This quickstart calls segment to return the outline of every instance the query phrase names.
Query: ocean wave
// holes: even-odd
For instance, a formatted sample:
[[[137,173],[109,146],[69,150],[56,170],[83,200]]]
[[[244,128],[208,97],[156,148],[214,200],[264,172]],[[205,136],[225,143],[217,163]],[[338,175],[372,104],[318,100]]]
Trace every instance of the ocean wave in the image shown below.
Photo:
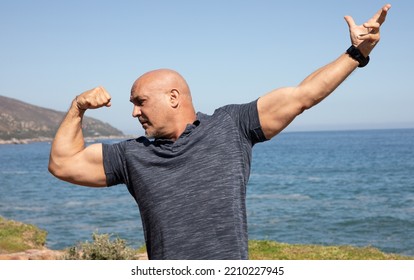
[[[293,200],[297,201],[310,200],[311,198],[310,196],[301,194],[256,194],[249,194],[248,197],[248,199],[268,199],[287,200]]]
[[[18,211],[37,212],[42,212],[46,210],[46,207],[32,206],[11,206],[7,206],[9,207],[13,210]]]
[[[394,229],[391,231],[405,231],[405,229],[414,226],[414,221],[396,217],[388,216],[376,216],[372,217],[367,217],[359,219],[351,219],[336,223],[341,227],[348,227],[361,228],[361,230],[366,231],[375,228],[383,228]]]
[[[0,170],[0,174],[5,175],[23,175],[32,174],[41,173],[43,172],[35,171],[30,171],[14,170],[2,170],[1,172]]]

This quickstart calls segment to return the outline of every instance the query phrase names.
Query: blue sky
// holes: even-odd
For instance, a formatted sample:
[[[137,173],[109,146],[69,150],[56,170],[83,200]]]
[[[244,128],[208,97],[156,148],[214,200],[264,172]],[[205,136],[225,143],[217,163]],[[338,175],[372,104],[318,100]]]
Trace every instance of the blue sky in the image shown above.
[[[350,44],[347,26],[342,16],[351,15],[358,24],[365,22],[386,2],[374,0],[324,1],[264,1],[256,0],[220,1],[216,0],[202,1],[94,1],[90,0],[52,1],[4,1],[0,1],[0,78],[0,95],[9,96],[37,105],[66,112],[71,101],[77,94],[99,85],[104,86],[112,96],[113,107],[90,111],[86,115],[98,118],[115,126],[127,133],[142,134],[141,126],[131,117],[132,106],[129,100],[130,87],[138,76],[152,69],[171,68],[180,72],[187,80],[191,88],[196,110],[211,114],[214,109],[225,104],[249,102],[276,88],[296,85],[311,72],[337,58]],[[325,101],[298,117],[287,130],[309,130],[414,127],[414,96],[412,87],[414,58],[414,44],[412,36],[414,1],[395,1],[382,30],[382,40],[371,55],[371,62],[366,68],[358,70]]]

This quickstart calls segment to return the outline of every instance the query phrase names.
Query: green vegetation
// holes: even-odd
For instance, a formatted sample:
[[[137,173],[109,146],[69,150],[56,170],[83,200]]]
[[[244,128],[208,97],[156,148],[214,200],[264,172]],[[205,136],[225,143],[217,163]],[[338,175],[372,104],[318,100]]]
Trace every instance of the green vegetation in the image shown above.
[[[19,222],[8,220],[0,216],[0,254],[17,252],[24,251],[30,249],[39,249],[44,247],[46,240],[47,232],[36,227],[36,226]]]
[[[410,257],[393,254],[386,254],[373,247],[368,247],[338,246],[307,245],[291,244],[279,243],[272,241],[253,241],[249,241],[249,258],[253,260],[332,260],[412,260],[414,257]]]
[[[393,254],[386,254],[373,247],[333,246],[311,245],[288,244],[265,240],[251,240],[249,243],[249,258],[252,260],[414,260],[414,257],[405,256]],[[125,240],[118,238],[111,239],[111,235],[107,234],[99,234],[93,233],[92,238],[94,242],[88,242],[80,243],[66,250],[65,259],[70,260],[130,260],[137,259],[137,255],[146,252],[145,245],[137,250],[127,247]],[[47,232],[38,228],[33,225],[7,220],[0,216],[0,254],[19,252],[31,249],[43,249],[46,241]]]
[[[64,259],[69,260],[132,260],[136,259],[137,252],[133,249],[126,246],[125,240],[118,238],[111,240],[109,234],[100,234],[92,233],[93,243],[86,242],[84,243],[80,243],[76,246],[69,248],[64,256]]]

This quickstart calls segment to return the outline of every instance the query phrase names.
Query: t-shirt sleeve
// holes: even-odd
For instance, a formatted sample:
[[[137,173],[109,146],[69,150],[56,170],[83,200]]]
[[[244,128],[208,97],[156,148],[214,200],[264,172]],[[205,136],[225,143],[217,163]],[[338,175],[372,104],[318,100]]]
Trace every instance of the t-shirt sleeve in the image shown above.
[[[128,176],[125,159],[124,154],[125,146],[127,142],[123,141],[115,144],[103,144],[103,155],[104,169],[106,177],[107,186],[111,186],[119,184],[128,184]]]
[[[267,140],[262,130],[260,123],[258,111],[257,106],[257,100],[249,103],[238,105],[228,105],[223,108],[234,120],[240,131],[242,135],[254,145],[255,143],[263,142]]]

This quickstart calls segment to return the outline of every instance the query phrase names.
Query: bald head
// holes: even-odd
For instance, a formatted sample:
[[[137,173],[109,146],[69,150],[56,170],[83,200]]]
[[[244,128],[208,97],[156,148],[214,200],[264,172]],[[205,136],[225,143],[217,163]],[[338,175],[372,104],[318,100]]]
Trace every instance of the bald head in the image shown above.
[[[184,96],[191,97],[190,90],[188,85],[184,78],[177,72],[173,70],[167,69],[158,69],[146,73],[139,77],[134,83],[132,87],[131,92],[132,93],[143,90],[147,91],[156,92],[154,91],[163,92],[168,92],[172,90],[176,90]]]
[[[167,69],[158,69],[146,73],[139,77],[134,83],[131,89],[130,101],[134,104],[133,116],[139,120],[148,135],[156,138],[160,137],[172,139],[177,139],[185,129],[187,125],[193,123],[197,117],[192,103],[190,90],[185,80],[180,74],[173,70]]]

